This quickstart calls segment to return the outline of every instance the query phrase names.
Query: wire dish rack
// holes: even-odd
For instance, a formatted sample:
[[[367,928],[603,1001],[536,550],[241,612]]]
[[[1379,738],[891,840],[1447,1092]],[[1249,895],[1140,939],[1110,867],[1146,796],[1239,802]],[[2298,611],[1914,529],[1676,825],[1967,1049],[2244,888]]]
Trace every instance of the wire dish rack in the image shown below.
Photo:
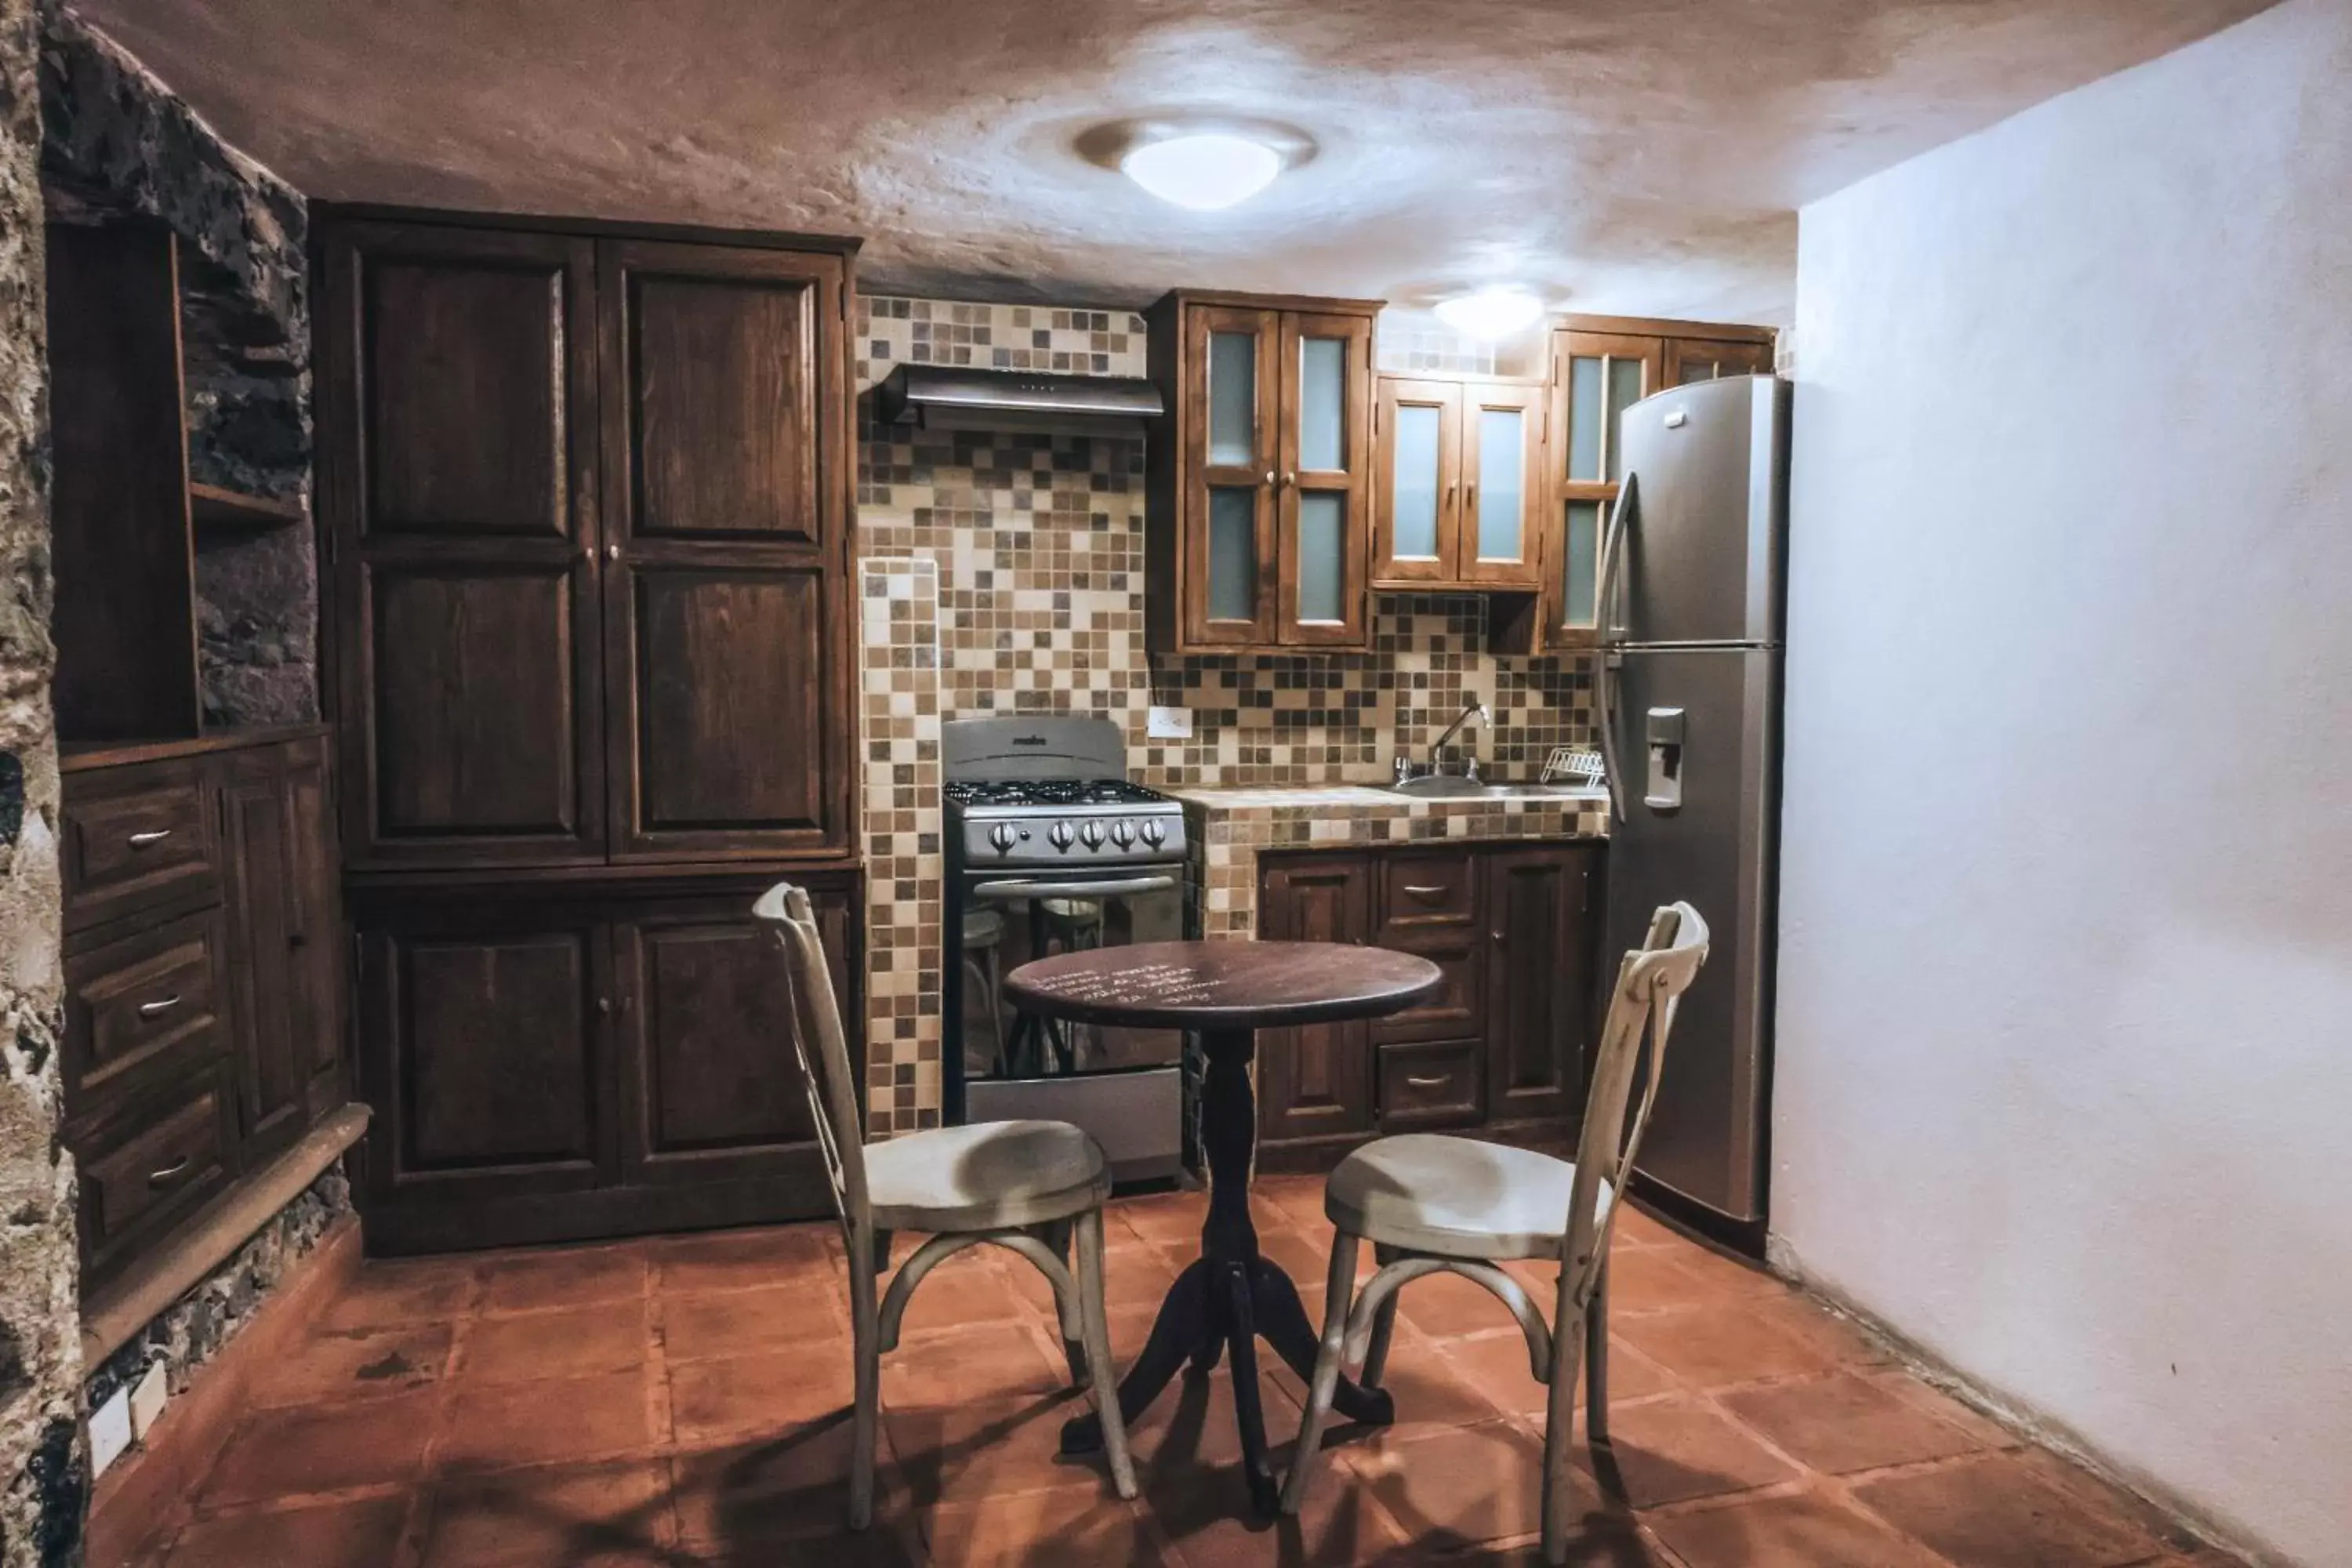
[[[1576,784],[1597,788],[1605,782],[1605,762],[1598,751],[1559,746],[1551,751],[1539,776],[1539,782],[1546,784]]]

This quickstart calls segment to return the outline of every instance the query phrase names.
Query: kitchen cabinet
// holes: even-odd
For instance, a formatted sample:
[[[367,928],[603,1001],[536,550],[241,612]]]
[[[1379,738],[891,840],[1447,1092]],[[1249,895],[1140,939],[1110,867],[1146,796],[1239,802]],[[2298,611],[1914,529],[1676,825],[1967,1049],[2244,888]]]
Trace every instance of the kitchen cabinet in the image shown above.
[[[1548,516],[1539,639],[1517,651],[1591,646],[1598,640],[1598,575],[1603,536],[1623,479],[1614,440],[1618,416],[1630,404],[1669,387],[1723,374],[1769,372],[1772,367],[1773,334],[1770,328],[1581,316],[1566,318],[1551,333],[1549,394],[1551,494]]]
[[[335,882],[328,748],[324,727],[312,725],[120,746],[68,744],[61,752],[66,998],[60,1070],[64,1097],[63,1142],[79,1161],[84,1296],[103,1295],[349,1099],[341,987],[341,919]]]
[[[807,1218],[831,1203],[802,1073],[778,1021],[789,1007],[780,953],[749,911],[768,879],[740,871],[724,879],[667,879],[638,888],[453,882],[419,889],[371,883],[356,893],[362,1060],[377,1116],[364,1191],[372,1248],[408,1252]],[[855,871],[805,872],[846,1017],[860,1016],[859,877]]]
[[[1153,652],[1370,647],[1372,321],[1380,302],[1187,292],[1169,294],[1149,311],[1150,359],[1167,409],[1147,446],[1147,564],[1155,590],[1147,599],[1147,637]]]
[[[324,646],[348,789],[341,825],[359,935],[360,1066],[377,1110],[361,1194],[372,1248],[393,1250],[562,1240],[815,1215],[831,1203],[782,1018],[782,967],[748,912],[760,891],[784,877],[818,889],[848,999],[856,965],[856,605],[852,576],[854,240],[324,205],[312,208],[322,305],[318,346],[320,518],[329,579]],[[857,1049],[863,1014],[844,1009]]]
[[[668,240],[548,225],[346,216],[330,209],[321,224],[320,501],[333,584],[330,642],[347,777],[346,860],[356,871],[767,858],[845,860],[853,853],[852,641],[847,245],[818,250]]]
[[[1445,976],[1441,990],[1406,1012],[1365,1023],[1261,1032],[1258,1059],[1261,1139],[1277,1163],[1315,1165],[1378,1133],[1425,1128],[1484,1126],[1504,1131],[1560,1130],[1577,1118],[1594,1020],[1603,848],[1595,843],[1493,843],[1269,852],[1261,858],[1259,937],[1370,943],[1430,958]]]
[[[1532,590],[1540,584],[1539,536],[1547,507],[1548,416],[1542,384],[1470,379],[1454,380],[1381,376],[1375,407],[1376,473],[1374,584],[1376,587]]]

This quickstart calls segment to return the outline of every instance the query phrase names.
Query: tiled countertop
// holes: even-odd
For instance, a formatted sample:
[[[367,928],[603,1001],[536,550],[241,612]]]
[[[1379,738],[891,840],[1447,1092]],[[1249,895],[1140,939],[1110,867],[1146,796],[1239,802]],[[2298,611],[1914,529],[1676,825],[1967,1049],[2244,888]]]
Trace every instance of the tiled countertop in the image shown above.
[[[1256,930],[1257,857],[1264,849],[1438,840],[1605,838],[1609,824],[1605,791],[1512,799],[1438,799],[1405,796],[1366,784],[1285,788],[1173,788],[1165,792],[1184,804],[1201,900],[1203,936],[1209,940],[1253,938]]]

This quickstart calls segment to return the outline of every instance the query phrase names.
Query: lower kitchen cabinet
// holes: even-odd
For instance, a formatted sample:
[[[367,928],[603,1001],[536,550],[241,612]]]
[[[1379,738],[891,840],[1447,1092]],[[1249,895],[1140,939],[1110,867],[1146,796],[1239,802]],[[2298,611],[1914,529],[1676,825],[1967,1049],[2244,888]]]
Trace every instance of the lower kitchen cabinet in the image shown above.
[[[790,1000],[779,952],[750,910],[772,876],[733,872],[675,883],[356,884],[352,889],[360,956],[358,1000],[362,1078],[375,1110],[362,1193],[372,1249],[399,1252],[576,1239],[807,1217],[827,1211],[831,1194],[786,1021]],[[816,904],[846,1019],[859,1019],[858,874],[796,871]]]
[[[1412,1010],[1369,1022],[1260,1032],[1257,1060],[1261,1143],[1273,1163],[1324,1163],[1370,1136],[1405,1130],[1481,1127],[1539,1136],[1566,1131],[1578,1114],[1595,1021],[1603,848],[1599,844],[1497,842],[1266,853],[1260,861],[1259,937],[1366,943],[1425,956],[1440,966],[1445,984]]]

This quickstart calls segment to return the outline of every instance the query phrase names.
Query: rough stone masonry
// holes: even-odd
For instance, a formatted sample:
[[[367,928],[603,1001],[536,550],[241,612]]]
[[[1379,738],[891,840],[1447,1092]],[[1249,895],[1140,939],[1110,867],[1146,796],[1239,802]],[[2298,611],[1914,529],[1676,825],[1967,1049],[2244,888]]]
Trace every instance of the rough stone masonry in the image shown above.
[[[76,1411],[79,1374],[72,1163],[58,1140],[61,914],[57,837],[59,784],[49,691],[54,657],[47,629],[51,602],[43,262],[43,206],[37,173],[41,134],[37,84],[39,25],[34,0],[0,0],[0,1568],[65,1568],[79,1563],[89,1472]]]

